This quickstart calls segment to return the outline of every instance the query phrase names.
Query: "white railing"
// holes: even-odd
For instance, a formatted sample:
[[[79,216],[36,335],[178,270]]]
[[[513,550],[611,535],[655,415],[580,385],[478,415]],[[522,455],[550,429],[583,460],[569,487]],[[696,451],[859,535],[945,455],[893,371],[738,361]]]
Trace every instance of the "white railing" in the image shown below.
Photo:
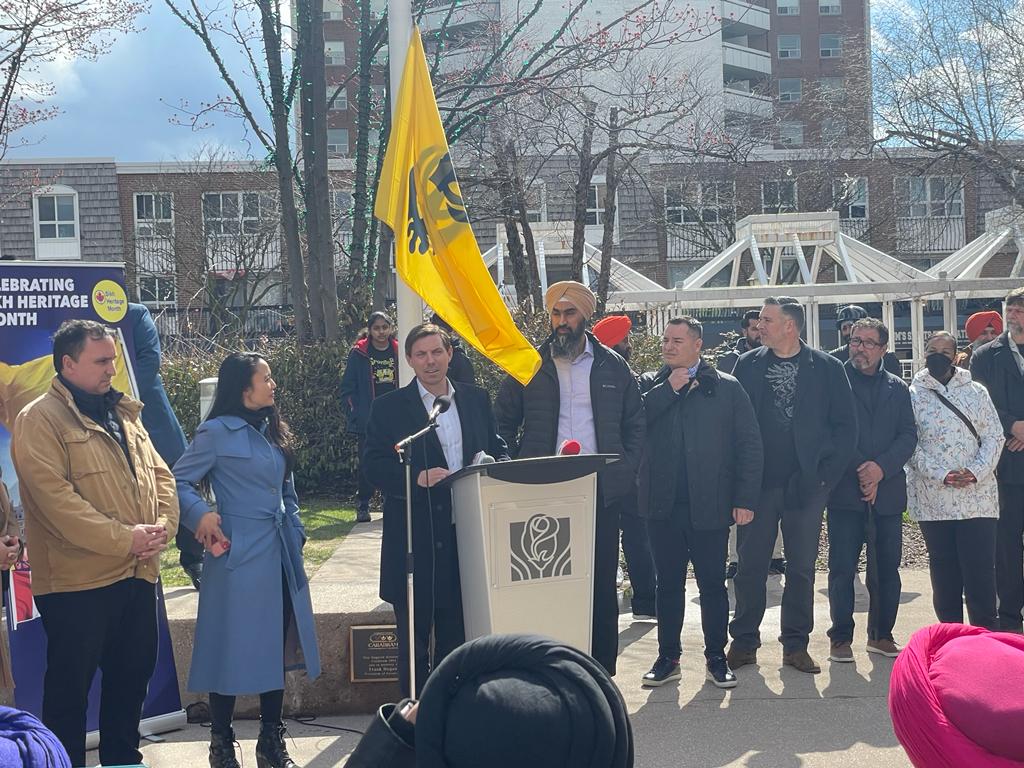
[[[896,250],[905,253],[954,252],[965,245],[965,221],[963,217],[897,218],[897,237]]]

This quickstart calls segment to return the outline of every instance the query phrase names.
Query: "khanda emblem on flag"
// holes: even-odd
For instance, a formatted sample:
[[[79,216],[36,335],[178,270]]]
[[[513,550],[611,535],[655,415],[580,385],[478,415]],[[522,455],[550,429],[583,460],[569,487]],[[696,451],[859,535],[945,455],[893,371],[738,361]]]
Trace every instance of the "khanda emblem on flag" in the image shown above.
[[[409,172],[408,220],[407,225],[408,253],[426,254],[431,247],[430,240],[424,216],[435,222],[440,233],[469,226],[469,219],[449,153],[445,147],[430,147],[424,151]],[[420,212],[421,199],[425,215]]]

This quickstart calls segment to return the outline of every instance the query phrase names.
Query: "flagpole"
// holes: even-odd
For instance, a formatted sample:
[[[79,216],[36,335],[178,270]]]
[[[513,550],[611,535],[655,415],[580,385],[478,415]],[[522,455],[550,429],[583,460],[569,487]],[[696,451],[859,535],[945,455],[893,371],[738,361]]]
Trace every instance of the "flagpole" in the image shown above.
[[[389,77],[390,84],[392,125],[394,125],[396,111],[399,107],[398,96],[412,30],[411,0],[388,0],[388,21],[390,68]],[[423,308],[422,300],[404,281],[396,271],[397,336],[400,349],[404,349],[404,338],[411,328],[422,322]],[[399,354],[399,381],[403,383],[411,382],[414,374],[405,359],[404,354]],[[393,243],[396,248],[404,233],[395,231]]]

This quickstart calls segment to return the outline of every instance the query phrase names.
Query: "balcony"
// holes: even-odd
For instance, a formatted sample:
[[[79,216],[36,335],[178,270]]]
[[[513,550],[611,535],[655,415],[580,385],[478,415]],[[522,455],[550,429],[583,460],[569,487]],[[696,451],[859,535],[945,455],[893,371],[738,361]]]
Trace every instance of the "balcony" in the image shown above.
[[[964,216],[952,216],[950,217],[898,218],[896,230],[897,239],[896,250],[902,253],[950,253],[966,245]]]
[[[723,73],[725,81],[740,80],[759,80],[771,75],[771,57],[769,53],[723,41]]]
[[[754,35],[766,33],[770,28],[770,13],[768,9],[739,0],[722,0],[720,13],[723,30],[730,37],[742,35]]]
[[[760,117],[769,117],[772,113],[772,101],[769,97],[727,87],[724,90],[726,111]]]
[[[207,236],[207,271],[220,277],[232,278],[247,275],[260,275],[280,269],[281,263],[281,245],[279,232],[275,231],[271,233],[212,235]]]
[[[709,259],[715,256],[733,241],[732,227],[724,224],[709,223],[705,224],[693,223],[669,225],[667,236],[667,260],[672,261],[691,259]]]
[[[137,235],[135,241],[135,261],[136,269],[141,272],[154,274],[173,273],[175,269],[175,262],[174,243],[172,239],[165,237],[149,237]]]
[[[869,218],[856,218],[854,219],[840,219],[840,229],[843,234],[858,240],[864,241],[870,226]]]

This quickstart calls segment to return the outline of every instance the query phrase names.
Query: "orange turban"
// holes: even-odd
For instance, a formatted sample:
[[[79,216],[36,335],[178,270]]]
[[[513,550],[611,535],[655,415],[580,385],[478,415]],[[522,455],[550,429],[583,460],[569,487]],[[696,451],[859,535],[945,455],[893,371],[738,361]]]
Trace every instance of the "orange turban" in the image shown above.
[[[593,332],[596,338],[607,347],[613,347],[623,341],[631,330],[632,324],[629,317],[622,315],[611,315],[603,318],[594,325]]]
[[[965,332],[970,342],[974,342],[988,326],[992,326],[998,334],[1003,332],[1003,324],[1001,315],[995,311],[985,311],[973,314],[969,316],[965,324]]]

